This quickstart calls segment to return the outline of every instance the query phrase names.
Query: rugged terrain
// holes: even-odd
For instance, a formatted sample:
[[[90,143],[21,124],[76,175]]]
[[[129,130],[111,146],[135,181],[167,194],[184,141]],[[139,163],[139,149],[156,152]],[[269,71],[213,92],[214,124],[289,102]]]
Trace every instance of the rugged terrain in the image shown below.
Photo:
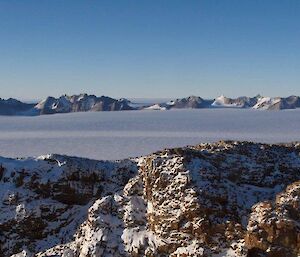
[[[113,162],[92,160],[56,155],[52,155],[26,159],[0,159],[0,256],[53,256],[75,257],[108,256],[208,256],[216,257],[225,256],[297,256],[300,252],[300,183],[300,145],[296,143],[285,145],[271,145],[242,142],[220,142],[213,144],[202,144],[185,148],[169,149],[139,158]]]

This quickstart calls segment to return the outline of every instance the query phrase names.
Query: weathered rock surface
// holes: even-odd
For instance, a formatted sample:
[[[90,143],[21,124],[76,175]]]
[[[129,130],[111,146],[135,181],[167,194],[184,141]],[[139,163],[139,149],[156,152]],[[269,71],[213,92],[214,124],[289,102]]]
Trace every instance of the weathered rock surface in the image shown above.
[[[2,158],[0,173],[0,247],[4,257],[19,254],[14,256],[69,256],[73,257],[110,256],[205,256],[209,257],[232,256],[297,256],[299,252],[299,222],[300,190],[300,144],[278,145],[271,145],[242,142],[220,142],[213,144],[202,144],[198,146],[166,150],[136,159],[113,162],[104,162],[56,155],[46,156],[35,159],[15,160]]]

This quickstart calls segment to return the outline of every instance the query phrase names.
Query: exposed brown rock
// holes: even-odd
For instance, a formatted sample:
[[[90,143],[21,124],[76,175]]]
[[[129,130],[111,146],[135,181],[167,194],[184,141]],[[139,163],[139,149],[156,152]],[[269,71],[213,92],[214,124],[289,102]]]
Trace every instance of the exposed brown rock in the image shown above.
[[[266,256],[297,256],[300,252],[300,218],[299,214],[300,208],[300,182],[295,182],[287,187],[285,191],[277,195],[275,202],[265,202],[255,205],[252,210],[248,225],[247,234],[245,238],[246,246],[250,249],[259,249],[264,252]]]

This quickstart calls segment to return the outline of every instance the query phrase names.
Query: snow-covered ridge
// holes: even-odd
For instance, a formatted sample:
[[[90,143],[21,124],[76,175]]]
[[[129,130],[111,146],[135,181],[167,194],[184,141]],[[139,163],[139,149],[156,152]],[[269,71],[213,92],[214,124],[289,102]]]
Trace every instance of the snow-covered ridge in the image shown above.
[[[139,158],[120,161],[98,161],[58,155],[48,155],[37,158],[19,159],[0,158],[0,247],[2,256],[47,256],[78,256],[82,257],[111,256],[183,256],[201,256],[205,257],[228,256],[297,256],[300,250],[299,213],[300,190],[297,182],[300,178],[300,144],[275,145],[241,142],[222,142],[212,144],[204,144],[183,148],[169,149]]]

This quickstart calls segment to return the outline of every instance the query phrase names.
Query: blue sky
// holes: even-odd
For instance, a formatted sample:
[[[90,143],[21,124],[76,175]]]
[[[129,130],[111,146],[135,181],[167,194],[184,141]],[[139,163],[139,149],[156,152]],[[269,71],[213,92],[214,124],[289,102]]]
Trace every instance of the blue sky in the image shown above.
[[[205,97],[214,97],[221,94],[230,96],[263,94],[272,96],[281,95],[300,94],[300,0],[294,0],[194,0],[109,0],[105,1],[47,0],[26,1],[12,0],[0,0],[0,80],[1,98],[14,97],[23,99],[42,98],[48,95],[74,94],[83,92],[116,97],[181,97],[194,94]]]

